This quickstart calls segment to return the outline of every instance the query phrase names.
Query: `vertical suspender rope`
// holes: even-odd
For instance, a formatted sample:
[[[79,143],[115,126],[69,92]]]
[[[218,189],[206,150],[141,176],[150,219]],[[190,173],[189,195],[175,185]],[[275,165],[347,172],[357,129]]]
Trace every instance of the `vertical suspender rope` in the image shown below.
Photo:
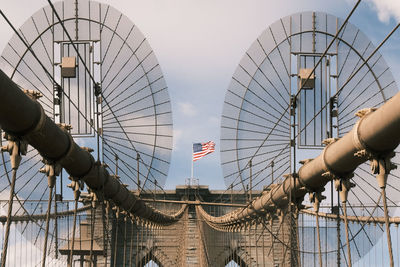
[[[58,221],[57,200],[57,191],[56,184],[55,182],[54,189],[55,193],[54,191],[55,196],[54,201],[54,209],[55,219],[54,226],[55,244],[55,259],[58,259],[58,225]],[[61,178],[62,180],[62,177]]]
[[[130,216],[131,230],[130,237],[131,235],[130,240],[130,245],[129,262],[129,266],[132,267],[133,265],[132,266],[133,250],[133,241],[134,235],[133,237],[134,226],[134,222],[132,216]]]
[[[113,266],[116,267],[117,265],[117,254],[118,240],[119,222],[119,216],[120,214],[119,207],[116,207],[115,218],[116,223],[115,232],[114,245]]]
[[[150,247],[147,247],[149,243],[148,244],[149,236],[149,227],[147,223],[146,224],[146,229],[145,242],[147,249],[147,251],[145,255],[147,256],[145,256],[145,260],[144,264],[146,264],[147,263],[149,259]]]
[[[53,186],[49,187],[49,195],[47,211],[46,215],[46,219],[45,236],[44,245],[43,249],[42,260],[42,267],[45,267],[46,265],[47,246],[48,238],[49,226],[51,207],[53,191]]]
[[[318,256],[319,262],[319,266],[322,267],[323,263],[322,262],[321,245],[320,235],[319,218],[318,212],[316,212],[316,220],[317,234],[318,250]]]
[[[27,149],[27,145],[25,142],[17,140],[11,136],[5,133],[5,137],[8,141],[8,145],[1,147],[1,151],[7,151],[10,155],[10,159],[12,171],[12,176],[10,188],[10,192],[8,206],[5,237],[4,238],[3,249],[1,259],[1,267],[5,267],[6,263],[8,245],[9,239],[9,235],[11,223],[13,200],[15,192],[15,187],[17,170],[20,164],[22,158],[21,155],[26,155]]]
[[[45,237],[43,250],[42,261],[42,267],[45,267],[46,265],[47,245],[48,239],[49,225],[51,209],[52,198],[53,196],[53,191],[56,181],[56,176],[60,174],[61,168],[54,163],[52,163],[46,162],[46,166],[44,168],[40,169],[40,172],[45,173],[47,174],[49,191],[49,196],[47,209],[46,218]]]
[[[77,213],[78,199],[80,197],[76,198],[75,196],[75,204],[73,218],[73,226],[72,237],[72,241],[71,248],[69,256],[69,266],[72,267],[73,265],[73,253],[75,240],[76,222]]]
[[[139,251],[140,253],[139,264],[143,265],[143,260],[141,251],[142,252],[143,252],[143,248],[144,232],[143,234],[144,230],[144,224],[146,224],[142,221],[141,225],[141,229],[140,244],[141,242],[140,247],[140,251]]]
[[[342,204],[344,216],[346,241],[347,245],[348,263],[349,267],[352,267],[351,253],[349,235],[348,223],[347,212],[347,207],[346,203],[348,198],[348,193],[351,188],[355,186],[354,184],[350,182],[351,175],[346,176],[348,177],[336,178],[335,181],[335,186],[339,193],[340,200]],[[338,250],[339,252],[339,248],[338,246]],[[340,221],[337,222],[340,223]],[[338,245],[340,245],[339,242]],[[340,264],[340,262],[337,263]]]
[[[265,240],[264,238],[265,234],[263,234],[262,239],[262,261],[264,264],[265,267],[266,258],[265,260]],[[263,222],[263,228],[266,228],[267,226],[265,222],[265,218],[266,217],[262,218]],[[263,230],[264,232],[264,229]]]
[[[389,254],[390,266],[393,267],[394,267],[394,262],[393,258],[392,245],[390,228],[388,210],[387,205],[387,201],[385,188],[382,188],[382,196],[384,207],[385,219],[386,231],[387,235],[387,239]]]
[[[137,219],[135,223],[136,225],[136,245],[135,266],[138,266],[139,262],[139,234],[140,234],[139,231],[139,225]]]
[[[246,241],[247,249],[246,248],[247,252],[246,254],[248,259],[248,264],[251,265],[251,241],[250,237],[251,229],[251,225],[249,221],[247,229],[246,227],[245,229],[246,233],[245,238],[249,241]],[[250,194],[249,197],[250,199]]]
[[[12,173],[12,178],[10,192],[9,201],[6,225],[5,235],[4,239],[2,255],[1,260],[1,267],[5,267],[6,265],[7,252],[9,239],[9,235],[11,222],[12,209],[13,201],[15,186],[16,174],[17,170],[13,168]]]
[[[337,220],[336,218],[337,226],[337,261],[337,267],[340,267],[341,265],[341,257],[340,252],[341,246],[340,229],[340,209],[339,207],[340,203],[339,196],[339,192],[338,190],[337,197],[338,201],[337,212]]]
[[[384,207],[385,227],[386,225],[387,242],[389,254],[390,266],[395,267],[394,266],[391,237],[390,228],[389,217],[387,205],[386,188],[388,175],[392,169],[398,168],[389,159],[395,155],[394,153],[390,153],[381,158],[376,157],[372,159],[371,164],[371,170],[376,176],[378,184],[381,189],[381,194],[383,202]]]
[[[256,262],[258,262],[258,244],[257,244],[259,239],[257,239],[257,231],[258,221],[255,225],[254,232],[255,247],[256,253]]]
[[[310,202],[314,203],[313,204],[315,215],[316,220],[317,236],[318,250],[318,254],[319,266],[322,267],[323,263],[322,261],[321,244],[320,234],[319,219],[319,210],[321,201],[326,198],[320,193],[322,192],[319,191],[315,192],[310,192],[309,194],[310,198]]]
[[[126,239],[127,233],[127,214],[124,214],[124,237],[123,244],[124,242],[123,253],[123,266],[126,266],[126,253],[127,237]]]
[[[109,242],[108,233],[108,221],[106,217],[106,205],[105,200],[101,201],[102,215],[103,235],[103,251],[104,261],[105,265],[107,265],[108,251],[108,240]],[[104,193],[103,191],[103,195],[104,196]],[[105,198],[103,197],[103,199]],[[108,213],[107,214],[108,216]]]
[[[97,201],[97,198],[94,192],[91,192],[92,197],[91,204],[91,222],[90,227],[91,225],[90,238],[90,251],[89,253],[90,267],[98,265],[94,263],[93,247],[94,243],[95,222],[96,220]]]
[[[351,251],[350,247],[349,234],[348,224],[347,211],[347,207],[346,202],[342,202],[343,210],[344,214],[345,226],[345,231],[347,247],[348,259],[348,266],[351,267],[352,267]]]

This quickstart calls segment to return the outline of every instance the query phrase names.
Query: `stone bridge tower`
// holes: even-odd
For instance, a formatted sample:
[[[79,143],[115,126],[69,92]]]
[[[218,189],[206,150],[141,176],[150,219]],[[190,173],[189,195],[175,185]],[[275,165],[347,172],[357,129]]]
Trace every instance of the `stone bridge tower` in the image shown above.
[[[261,219],[255,224],[248,224],[229,232],[220,231],[211,227],[199,217],[196,211],[196,200],[199,199],[211,205],[203,205],[204,209],[211,215],[220,216],[246,203],[248,195],[235,191],[211,190],[206,186],[177,186],[175,190],[158,191],[141,195],[142,199],[148,199],[150,204],[161,210],[174,212],[180,208],[182,199],[189,203],[183,216],[178,222],[170,225],[158,227],[136,218],[133,223],[122,214],[118,214],[115,210],[105,209],[104,221],[102,209],[98,206],[95,218],[94,235],[95,247],[106,248],[102,256],[97,252],[97,266],[144,266],[149,262],[154,262],[159,266],[213,266],[217,267],[226,265],[232,261],[241,266],[295,266],[297,261],[296,252],[289,250],[290,242],[296,244],[296,232],[291,231],[290,216],[278,216]],[[90,236],[85,222],[81,227],[86,236]],[[81,247],[77,246],[73,255],[83,255],[80,251]],[[79,238],[76,242],[82,244]],[[216,205],[217,202],[225,203]],[[88,254],[84,258],[88,260]],[[253,192],[257,194],[262,192]]]

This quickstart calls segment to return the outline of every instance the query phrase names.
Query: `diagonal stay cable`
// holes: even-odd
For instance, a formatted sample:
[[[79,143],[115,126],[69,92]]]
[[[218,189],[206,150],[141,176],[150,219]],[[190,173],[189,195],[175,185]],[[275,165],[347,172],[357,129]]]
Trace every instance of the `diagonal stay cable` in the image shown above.
[[[349,14],[343,23],[334,36],[322,55],[310,73],[306,80],[302,85],[298,91],[296,95],[297,99],[298,95],[303,89],[304,84],[307,82],[315,71],[318,66],[322,61],[322,60],[327,53],[334,42],[338,37],[343,28],[346,26],[348,21],[362,0],[358,0]],[[253,158],[268,138],[269,134],[262,143],[254,154],[252,158]],[[289,105],[282,114],[281,118],[280,119],[277,123],[281,120],[283,115],[286,114],[287,111],[289,107]],[[238,177],[236,177],[233,184],[236,180],[240,175],[242,171],[240,169]],[[243,168],[247,168],[248,162],[245,167]],[[224,193],[229,190],[227,188]]]
[[[93,83],[93,84],[97,84],[92,74],[86,65],[84,60],[83,59],[71,37],[64,24],[62,20],[54,6],[51,0],[47,0],[47,1],[52,9],[58,20],[64,32],[68,38],[70,43],[74,49],[79,59],[82,63],[85,69]],[[139,153],[138,151],[128,136],[124,129],[122,125],[119,121],[117,117],[111,108],[108,102],[100,90],[100,92],[99,92],[103,98],[103,100],[106,104],[117,122],[119,126],[122,130],[127,139],[135,152]],[[147,167],[148,173],[154,180],[155,178],[151,172],[150,168],[147,165],[142,158],[139,158],[143,165]],[[148,179],[148,177],[146,177],[146,182]]]
[[[26,41],[19,33],[4,13],[0,10],[0,13],[2,16],[6,21],[11,28],[21,41],[31,53],[35,59],[39,64],[42,68],[48,77],[57,87],[58,88],[62,89],[61,85],[58,84],[58,83],[43,64],[31,47],[31,46],[26,43]],[[76,105],[71,99],[69,95],[64,92],[64,90],[62,90],[64,94],[67,98],[77,110],[80,115],[86,120],[94,131],[98,134],[98,132],[94,127],[79,109]],[[147,164],[144,162],[142,162],[145,167],[148,168]],[[59,24],[63,25],[62,22]],[[86,64],[85,67],[87,67]]]
[[[392,35],[400,26],[399,22],[392,30],[384,39],[375,49],[369,56],[368,58],[364,60],[363,64],[351,75],[341,87],[334,95],[333,97],[336,97],[344,88],[356,75],[367,63],[376,53],[383,45]],[[298,133],[295,137],[296,139],[300,133],[303,132],[306,127],[326,108],[329,103],[328,101],[310,120]]]
[[[301,85],[301,86],[295,96],[297,98],[302,90],[304,89],[304,86],[315,72],[316,69],[328,52],[330,48],[333,44],[336,39],[338,38],[339,34],[342,30],[347,24],[350,18],[358,6],[361,2],[361,0],[358,0],[349,14],[344,21],[341,26],[337,31],[335,35],[327,47],[324,52],[319,59],[312,70],[309,74],[306,80]]]
[[[346,81],[341,87],[332,97],[335,97],[339,95],[339,94],[344,88],[356,75],[378,51],[383,45],[392,35],[400,26],[399,22],[385,38],[375,49],[370,55],[363,63]],[[329,103],[329,100],[314,116],[299,132],[299,134],[327,107]],[[296,137],[298,136],[297,134]]]

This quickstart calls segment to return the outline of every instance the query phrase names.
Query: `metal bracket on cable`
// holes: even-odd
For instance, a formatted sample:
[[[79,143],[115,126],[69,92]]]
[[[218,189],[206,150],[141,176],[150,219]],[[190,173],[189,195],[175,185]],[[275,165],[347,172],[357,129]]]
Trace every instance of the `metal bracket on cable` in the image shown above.
[[[58,124],[57,124],[61,129],[69,133],[70,133],[71,129],[73,128],[72,125],[64,123],[60,123]]]
[[[123,209],[120,213],[123,217],[124,222],[128,221],[127,220],[128,214],[129,213],[124,210]]]
[[[46,165],[42,168],[40,168],[39,172],[46,174],[48,179],[48,184],[49,188],[53,188],[55,184],[56,178],[60,174],[62,169],[61,165],[55,162],[52,162],[48,160],[44,159],[41,161]]]
[[[371,161],[370,166],[373,174],[377,174],[376,179],[377,177],[378,184],[381,189],[386,187],[387,177],[391,170],[395,169],[398,167],[389,160],[395,156],[394,151],[378,152],[374,151],[365,144],[361,139],[359,133],[359,127],[361,122],[366,116],[370,114],[376,110],[376,108],[367,108],[359,110],[354,115],[361,118],[356,124],[354,133],[353,138],[354,143],[358,150],[354,155],[358,157],[366,158]]]
[[[97,194],[99,193],[91,189],[88,189],[89,193],[89,198],[91,202],[91,205],[93,209],[96,209],[97,205],[99,201],[99,200],[98,196],[101,194]]]
[[[36,100],[43,96],[43,94],[38,91],[34,90],[23,89],[23,92],[32,99],[35,100]]]
[[[340,199],[342,203],[346,203],[347,202],[348,194],[351,188],[355,187],[355,184],[351,182],[350,181],[350,180],[353,176],[353,174],[352,174],[345,177],[335,177],[334,180],[335,187],[338,192],[339,190],[339,193]]]
[[[277,209],[278,219],[279,217],[279,222],[282,223],[284,219],[284,217],[285,215],[283,210],[281,209]],[[272,226],[272,223],[271,224]]]
[[[376,110],[376,108],[367,108],[359,110],[354,115],[360,118],[357,122],[354,127],[353,141],[355,145],[358,150],[354,155],[354,156],[362,158],[366,158],[370,160],[373,158],[377,158],[379,153],[376,152],[369,148],[361,139],[359,133],[359,127],[362,121],[366,116],[370,114]]]
[[[390,159],[394,157],[396,153],[393,152],[389,153],[384,156],[377,157],[373,157],[370,164],[372,173],[376,175],[377,181],[380,188],[386,188],[387,181],[388,175],[389,175],[391,170],[396,169],[398,169],[396,165],[392,163]]]
[[[115,213],[116,220],[118,221],[120,216],[122,213],[121,209],[117,206],[114,206],[112,209]]]
[[[84,182],[80,180],[73,177],[69,177],[70,180],[72,180],[71,183],[66,186],[72,189],[74,193],[74,198],[76,202],[79,199],[81,192],[84,188]]]
[[[15,170],[18,169],[19,166],[22,159],[21,155],[25,155],[27,154],[27,150],[28,144],[23,140],[17,138],[9,134],[5,133],[4,132],[3,137],[8,141],[7,145],[1,147],[1,151],[10,153],[10,158],[11,168]]]
[[[13,176],[10,185],[10,196],[8,204],[8,209],[6,225],[1,260],[3,266],[5,266],[7,254],[9,235],[10,231],[11,221],[13,202],[15,191],[16,173],[22,159],[21,155],[26,155],[27,151],[27,143],[6,133],[4,135],[4,139],[8,140],[8,144],[0,148],[4,152],[8,152],[10,155],[10,159],[11,165],[13,172]]]
[[[385,222],[388,247],[389,251],[390,267],[394,266],[393,254],[393,250],[390,229],[389,214],[389,210],[387,204],[386,188],[388,175],[390,174],[390,171],[398,167],[390,161],[395,155],[394,151],[392,151],[381,155],[369,153],[369,158],[371,162],[370,164],[372,173],[376,175],[377,182],[381,190],[383,204],[384,208]]]
[[[313,202],[313,207],[315,212],[318,213],[319,211],[320,204],[322,200],[327,199],[325,198],[327,197],[322,195],[322,191],[314,191],[309,193],[309,199],[312,204]]]

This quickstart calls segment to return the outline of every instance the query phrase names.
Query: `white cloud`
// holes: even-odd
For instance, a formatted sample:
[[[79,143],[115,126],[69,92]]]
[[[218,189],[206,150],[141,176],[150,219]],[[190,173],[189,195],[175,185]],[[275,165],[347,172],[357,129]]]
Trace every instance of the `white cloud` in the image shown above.
[[[400,22],[400,1],[398,0],[368,0],[373,6],[373,7],[377,12],[379,20],[380,20],[387,23],[392,17],[398,22]]]
[[[196,115],[197,114],[197,110],[193,104],[186,102],[180,102],[182,103],[178,103],[179,110],[186,116],[192,117]]]

